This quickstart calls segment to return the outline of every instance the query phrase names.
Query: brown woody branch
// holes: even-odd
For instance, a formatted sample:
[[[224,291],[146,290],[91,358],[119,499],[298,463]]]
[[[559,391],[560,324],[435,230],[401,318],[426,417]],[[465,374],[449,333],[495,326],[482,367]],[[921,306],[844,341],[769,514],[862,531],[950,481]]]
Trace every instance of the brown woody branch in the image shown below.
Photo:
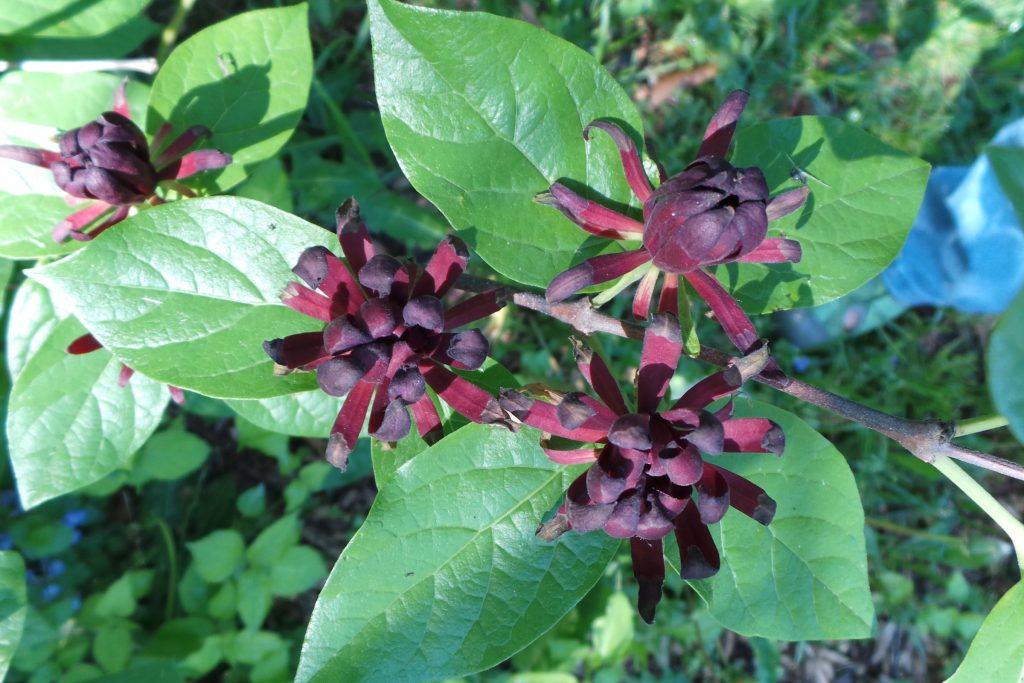
[[[817,406],[884,435],[898,443],[920,460],[930,464],[940,456],[945,456],[1020,480],[1024,481],[1024,465],[958,445],[951,441],[955,430],[953,424],[934,421],[915,421],[887,414],[804,382],[786,377],[765,373],[754,377],[755,380],[807,403]],[[583,334],[601,332],[625,338],[642,339],[644,328],[604,314],[592,307],[587,299],[551,304],[541,295],[505,287],[504,291],[508,300],[522,307],[539,312],[569,325]],[[698,359],[723,368],[734,359],[728,353],[702,345]],[[465,277],[459,281],[460,288],[475,292],[493,285],[489,281]]]

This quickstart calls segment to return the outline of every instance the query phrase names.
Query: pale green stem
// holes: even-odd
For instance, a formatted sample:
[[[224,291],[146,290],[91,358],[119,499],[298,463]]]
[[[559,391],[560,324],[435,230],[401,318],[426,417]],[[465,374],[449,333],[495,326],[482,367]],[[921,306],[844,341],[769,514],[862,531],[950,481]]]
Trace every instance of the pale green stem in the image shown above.
[[[179,0],[175,13],[164,29],[161,33],[159,46],[157,52],[157,61],[162,64],[169,55],[177,39],[178,34],[189,12],[197,0]]]
[[[994,415],[978,417],[956,423],[954,433],[954,438],[982,432],[1004,427],[1008,425],[1008,418],[998,414]]]
[[[369,168],[375,167],[371,157],[341,110],[333,100],[326,88],[318,78],[314,78],[313,83],[314,89],[326,108],[329,117],[335,128],[338,139],[342,148],[352,152]]]
[[[649,270],[654,267],[652,263],[645,263],[621,277],[617,283],[610,288],[596,295],[592,300],[593,305],[597,306],[601,306],[608,302],[628,287],[643,278]]]
[[[992,520],[996,522],[1009,537],[1014,547],[1020,570],[1024,576],[1024,525],[1001,503],[959,466],[955,461],[944,455],[938,455],[932,464],[945,476],[982,509]]]

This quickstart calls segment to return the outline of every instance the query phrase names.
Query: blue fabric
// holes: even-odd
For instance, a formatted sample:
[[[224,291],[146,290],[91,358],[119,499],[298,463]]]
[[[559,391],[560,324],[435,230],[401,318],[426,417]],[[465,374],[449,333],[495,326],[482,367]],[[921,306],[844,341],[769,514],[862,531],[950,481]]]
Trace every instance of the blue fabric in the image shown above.
[[[1024,284],[1024,234],[1012,205],[1003,192],[986,156],[982,155],[969,167],[935,167],[929,180],[922,206],[902,251],[883,275],[884,282],[896,300],[909,305],[931,305],[952,307],[965,312],[994,313],[1003,311]],[[1010,147],[1024,147],[1024,119],[1019,119],[1000,130],[991,144]]]

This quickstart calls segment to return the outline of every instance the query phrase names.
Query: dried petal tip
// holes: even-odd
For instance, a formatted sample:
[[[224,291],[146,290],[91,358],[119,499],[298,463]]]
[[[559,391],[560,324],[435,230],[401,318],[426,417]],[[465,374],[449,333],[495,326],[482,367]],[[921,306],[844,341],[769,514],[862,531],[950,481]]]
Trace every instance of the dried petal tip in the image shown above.
[[[334,433],[329,438],[325,454],[327,461],[342,472],[346,471],[348,463],[348,457],[351,450],[345,443],[344,439],[341,433]]]
[[[336,211],[336,228],[339,235],[347,226],[360,222],[360,209],[357,201],[354,197],[348,199],[340,205]]]
[[[407,303],[403,310],[403,320],[407,326],[418,326],[434,332],[441,332],[444,328],[444,306],[438,298],[432,295],[422,295],[414,298]]]
[[[652,445],[650,431],[650,419],[647,415],[633,414],[627,414],[618,418],[611,427],[608,434],[608,440],[617,446],[641,451],[650,449]]]
[[[781,427],[774,423],[771,428],[765,433],[761,441],[761,445],[765,452],[773,453],[781,456],[785,449],[785,435]]]
[[[407,404],[413,404],[424,395],[426,386],[422,375],[415,365],[409,365],[399,369],[395,374],[388,387],[388,397],[393,400],[400,400]]]
[[[499,392],[499,404],[501,408],[516,418],[520,420],[524,419],[528,414],[534,404],[535,400],[518,391],[503,388]]]
[[[477,369],[483,365],[489,351],[489,342],[479,329],[470,329],[458,333],[453,336],[447,351],[448,356],[454,361],[468,369]]]
[[[411,419],[406,405],[401,401],[391,401],[385,410],[381,425],[371,436],[382,441],[398,441],[405,437],[411,431]]]
[[[328,274],[328,258],[334,257],[326,247],[320,246],[314,246],[303,251],[296,265],[292,268],[292,272],[302,279],[310,288],[317,289]]]
[[[358,276],[359,281],[362,285],[378,292],[383,296],[390,294],[391,288],[397,274],[401,267],[401,263],[393,257],[381,254],[372,257],[363,267],[359,269]]]
[[[684,550],[680,548],[681,560],[680,576],[686,580],[700,580],[710,578],[717,573],[718,568],[708,561],[699,547],[695,545],[690,545]]]
[[[638,612],[642,619],[648,624],[653,624],[655,619],[657,605],[661,602],[662,594],[663,581],[656,579],[646,579],[638,578],[638,584],[639,590],[637,606]]]
[[[572,430],[577,428],[584,424],[587,420],[595,415],[595,411],[582,400],[583,394],[576,392],[567,393],[556,408],[556,416],[560,424],[566,429]]]
[[[544,541],[553,542],[572,528],[567,515],[562,512],[558,512],[548,521],[539,525],[536,533],[537,537]]]
[[[751,515],[754,520],[766,526],[772,522],[777,510],[777,504],[771,497],[766,494],[762,493],[758,495],[756,507]]]
[[[323,331],[323,345],[328,354],[337,354],[371,341],[371,337],[365,332],[352,323],[346,315],[333,320]]]
[[[262,343],[262,346],[264,350],[274,363],[280,366],[284,366],[286,365],[283,353],[284,340],[281,338],[271,340],[267,340]]]
[[[352,358],[333,358],[317,366],[317,380],[321,390],[331,396],[341,397],[346,395],[359,381],[368,370]]]

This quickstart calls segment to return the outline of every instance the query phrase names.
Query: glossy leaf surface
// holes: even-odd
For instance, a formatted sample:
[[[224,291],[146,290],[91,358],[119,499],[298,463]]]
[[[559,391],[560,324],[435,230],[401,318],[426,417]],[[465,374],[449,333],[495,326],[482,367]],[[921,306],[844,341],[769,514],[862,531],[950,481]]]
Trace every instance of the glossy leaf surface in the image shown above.
[[[914,220],[924,192],[930,168],[926,162],[888,146],[858,128],[830,117],[800,117],[770,121],[738,131],[731,161],[737,166],[761,166],[773,194],[798,186],[801,177],[812,189],[804,208],[770,224],[769,236],[783,235],[801,242],[802,260],[795,264],[733,264],[718,268],[716,274],[749,312],[755,313],[823,304],[848,293],[880,273],[897,255]]]
[[[291,269],[306,246],[337,244],[331,233],[269,206],[241,198],[223,197],[172,203],[149,209],[93,241],[88,248],[53,264],[30,271],[31,276],[47,285],[58,300],[66,303],[102,343],[132,367],[160,381],[216,397],[258,398],[285,394],[315,386],[315,377],[308,373],[274,377],[273,365],[261,346],[264,340],[322,328],[323,324],[282,305],[278,295],[287,284],[297,280]]]
[[[156,428],[168,399],[166,387],[138,373],[124,388],[118,384],[122,364],[105,348],[82,355],[66,354],[67,345],[86,331],[75,318],[67,318],[55,327],[17,376],[11,395],[7,420],[7,435],[17,487],[23,506],[27,508],[95,482],[112,472],[130,464],[133,455]]]
[[[643,128],[630,98],[607,72],[586,52],[529,24],[488,14],[421,9],[383,0],[369,2],[377,99],[388,140],[405,174],[416,189],[436,205],[473,248],[495,270],[521,283],[544,286],[560,271],[607,246],[608,240],[593,239],[554,209],[537,204],[533,197],[561,178],[576,184],[580,191],[626,205],[632,200],[615,147],[607,135],[595,134],[589,144],[582,137],[583,128],[597,118],[612,118],[636,132]]]
[[[712,579],[692,584],[708,604],[710,612],[722,625],[741,634],[783,640],[807,640],[864,638],[871,634],[874,612],[868,585],[864,530],[864,513],[856,485],[846,460],[827,440],[794,415],[760,402],[739,400],[736,414],[769,417],[781,426],[787,439],[782,457],[762,454],[721,454],[713,462],[742,475],[763,488],[779,505],[774,520],[766,527],[731,509],[721,523],[711,529],[722,556],[722,568]],[[669,560],[678,568],[678,556],[668,553]]]
[[[366,521],[344,551],[319,597],[306,636],[296,681],[426,681],[462,675],[496,665],[546,631],[592,587],[619,544],[603,534],[567,535],[550,545],[535,538],[536,526],[572,480],[572,471],[552,464],[538,447],[536,431],[525,429],[516,434],[492,426],[470,425],[455,432],[399,469],[382,489]]]
[[[304,110],[312,78],[312,53],[307,22],[307,5],[300,4],[281,8],[257,10],[238,15],[200,31],[176,47],[161,68],[153,84],[146,130],[152,135],[165,122],[170,122],[179,133],[194,125],[204,125],[213,132],[211,145],[233,155],[233,164],[188,184],[212,190],[224,190],[240,182],[246,176],[246,168],[274,155],[290,137]],[[240,36],[259,37],[253,40],[239,40]]]

